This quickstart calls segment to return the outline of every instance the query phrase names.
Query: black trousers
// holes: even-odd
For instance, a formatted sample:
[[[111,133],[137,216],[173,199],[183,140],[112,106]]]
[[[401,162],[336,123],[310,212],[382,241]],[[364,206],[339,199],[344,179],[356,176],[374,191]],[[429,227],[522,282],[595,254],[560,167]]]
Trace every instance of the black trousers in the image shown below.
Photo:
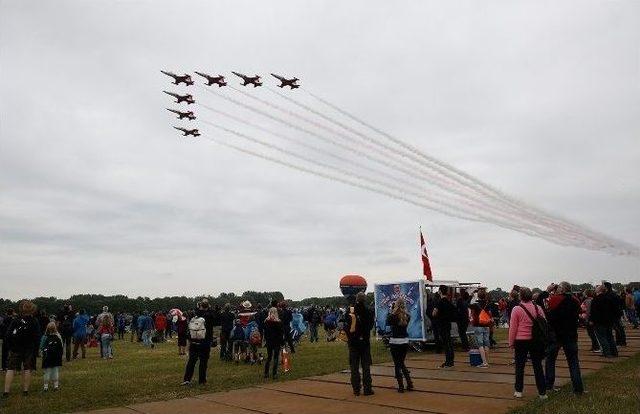
[[[515,352],[515,391],[522,392],[524,385],[524,376],[525,366],[528,356],[531,360],[534,372],[536,386],[538,391],[539,395],[545,395],[546,390],[545,377],[542,365],[543,351],[534,349],[531,340],[515,340],[514,344]]]
[[[405,364],[406,357],[408,348],[408,344],[390,344],[390,350],[394,365],[395,376],[399,383],[402,381],[403,375],[409,382],[410,380],[409,372]]]
[[[288,323],[286,327],[285,325],[285,330],[284,334],[285,340],[287,344],[289,347],[291,353],[295,353],[295,350],[291,333],[291,331],[292,330],[288,329]]]
[[[271,361],[273,360],[272,376],[275,378],[278,373],[278,367],[281,347],[277,346],[271,346],[267,344],[267,356],[265,361],[264,370],[264,376],[267,377],[269,376],[269,369]]]
[[[9,347],[7,343],[6,339],[3,339],[1,355],[1,366],[2,370],[6,370],[7,368],[8,357],[9,351]]]
[[[602,356],[607,357],[618,357],[618,350],[614,339],[613,332],[613,327],[609,325],[594,325],[594,330],[599,343],[600,343],[600,348],[602,352]]]
[[[200,343],[191,343],[189,347],[189,354],[184,377],[184,381],[191,381],[194,373],[196,363],[199,359],[199,383],[204,385],[207,381],[206,378],[208,362],[210,356],[211,344],[209,341],[204,341]]]
[[[469,324],[468,319],[463,319],[465,320],[458,321],[457,324],[460,341],[463,348],[463,349],[467,350],[469,349],[469,345],[468,338],[466,332]]]
[[[595,331],[593,326],[588,324],[586,329],[591,341],[591,349],[592,351],[601,349],[598,340],[596,336]]]
[[[63,336],[62,338],[64,346],[65,352],[65,357],[67,362],[71,361],[72,347],[72,336]]]
[[[372,362],[370,350],[370,343],[366,341],[355,340],[349,343],[349,360],[351,375],[351,384],[354,392],[359,392],[362,384],[365,391],[371,391],[372,387],[372,381],[370,371],[370,367]],[[362,369],[362,379],[360,375],[360,366]]]
[[[625,328],[622,322],[622,318],[618,318],[616,322],[614,322],[613,328],[615,332],[615,337],[616,345],[621,346],[625,346],[627,345]]]
[[[229,339],[231,331],[221,331],[220,336],[220,360],[231,360],[231,342]]]
[[[577,339],[575,340],[567,340],[555,341],[549,348],[545,363],[546,388],[549,390],[553,390],[555,383],[555,373],[556,363],[560,347],[563,349],[568,365],[574,393],[580,394],[583,393],[584,389],[579,363]]]
[[[451,323],[445,323],[444,324],[440,324],[439,329],[440,336],[445,354],[445,365],[452,366],[454,365],[454,355],[453,342],[451,336]]]

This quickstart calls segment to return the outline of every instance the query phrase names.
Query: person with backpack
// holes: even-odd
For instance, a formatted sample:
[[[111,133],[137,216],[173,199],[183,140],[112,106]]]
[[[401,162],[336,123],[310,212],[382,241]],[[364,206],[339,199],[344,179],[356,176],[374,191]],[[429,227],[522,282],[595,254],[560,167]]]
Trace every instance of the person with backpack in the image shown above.
[[[410,377],[410,373],[405,364],[405,360],[408,348],[408,337],[407,328],[411,316],[407,313],[405,300],[399,297],[394,303],[391,310],[387,317],[386,323],[391,329],[391,337],[389,340],[389,345],[394,365],[395,376],[398,383],[398,392],[403,393],[405,389],[404,380],[406,380],[406,390],[410,391],[414,389],[412,381]]]
[[[451,323],[457,321],[457,312],[448,295],[448,287],[442,284],[439,288],[440,298],[434,307],[433,314],[435,324],[438,326],[438,330],[445,354],[445,362],[438,366],[440,368],[449,368],[454,366],[454,356],[453,343],[451,335]]]
[[[215,315],[211,309],[207,299],[203,299],[198,303],[195,316],[190,320],[188,325],[189,339],[189,354],[182,385],[185,386],[190,385],[194,372],[196,363],[199,362],[199,371],[198,382],[202,385],[206,384],[207,380],[207,371],[213,337],[213,328],[215,321]]]
[[[78,315],[74,318],[73,323],[73,340],[74,344],[73,355],[73,359],[76,359],[78,356],[78,349],[81,348],[82,355],[82,359],[86,359],[87,327],[90,319],[85,310],[81,309]]]
[[[487,309],[487,303],[485,299],[479,295],[478,301],[469,306],[468,316],[469,322],[473,329],[475,340],[483,363],[477,366],[480,368],[489,368],[488,356],[490,348],[490,327],[492,324],[492,319],[490,314]]]
[[[521,287],[519,293],[520,303],[512,309],[509,330],[509,347],[514,350],[515,364],[515,398],[522,398],[525,366],[529,357],[533,367],[536,385],[540,399],[546,399],[546,387],[542,361],[544,357],[548,339],[548,329],[543,308],[532,302],[533,296],[532,292],[529,288]]]
[[[345,329],[348,340],[349,360],[351,375],[351,383],[354,395],[359,397],[362,384],[365,396],[374,394],[372,387],[372,380],[370,372],[370,368],[372,361],[370,347],[370,337],[374,322],[372,313],[365,303],[366,297],[363,292],[359,292],[356,296],[354,305],[349,307],[348,313],[345,320]],[[360,366],[362,370],[362,378],[360,375]]]
[[[264,338],[267,349],[267,355],[264,366],[264,378],[269,378],[270,363],[273,361],[272,374],[272,378],[276,380],[278,371],[280,351],[284,343],[284,330],[282,322],[279,317],[277,307],[271,307],[268,312],[268,315],[264,322]]]
[[[59,390],[59,372],[62,365],[63,347],[63,340],[57,329],[56,322],[50,322],[47,326],[45,332],[40,341],[40,349],[42,356],[42,367],[44,371],[43,382],[43,391],[46,392],[49,390],[49,382],[53,380],[54,391]]]
[[[581,310],[579,301],[572,295],[571,284],[562,281],[559,285],[555,295],[550,296],[548,305],[547,317],[549,322],[549,326],[555,335],[555,341],[552,342],[549,348],[545,363],[545,367],[546,387],[548,391],[554,391],[555,377],[555,367],[559,349],[563,349],[569,368],[574,394],[579,395],[583,394],[584,390],[580,369],[578,354],[578,335],[579,315]]]
[[[22,370],[22,376],[23,394],[28,395],[31,379],[31,374],[36,368],[36,358],[39,350],[40,332],[40,326],[38,321],[35,316],[37,308],[34,303],[25,300],[19,303],[19,316],[14,319],[9,326],[5,339],[9,347],[9,352],[4,387],[3,397],[8,397],[16,371]]]
[[[7,368],[8,356],[9,352],[8,339],[8,329],[12,322],[15,318],[15,312],[13,308],[8,308],[2,322],[0,325],[0,338],[2,339],[1,362],[1,370],[6,372]]]

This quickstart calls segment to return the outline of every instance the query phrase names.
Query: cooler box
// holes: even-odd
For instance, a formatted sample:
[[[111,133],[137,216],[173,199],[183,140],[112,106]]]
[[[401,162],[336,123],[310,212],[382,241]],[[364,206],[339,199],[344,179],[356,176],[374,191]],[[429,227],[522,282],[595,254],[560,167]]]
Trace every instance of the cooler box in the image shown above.
[[[482,364],[482,359],[479,350],[475,349],[473,349],[469,351],[469,361],[471,366],[478,366]]]

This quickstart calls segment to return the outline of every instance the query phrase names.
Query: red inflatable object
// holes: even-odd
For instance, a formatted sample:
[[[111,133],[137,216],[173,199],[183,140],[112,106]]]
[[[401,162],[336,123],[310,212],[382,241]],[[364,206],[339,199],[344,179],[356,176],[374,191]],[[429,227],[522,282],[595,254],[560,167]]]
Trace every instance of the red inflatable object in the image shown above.
[[[357,293],[366,291],[367,285],[366,279],[359,275],[344,275],[340,280],[340,289],[345,297],[356,295]]]

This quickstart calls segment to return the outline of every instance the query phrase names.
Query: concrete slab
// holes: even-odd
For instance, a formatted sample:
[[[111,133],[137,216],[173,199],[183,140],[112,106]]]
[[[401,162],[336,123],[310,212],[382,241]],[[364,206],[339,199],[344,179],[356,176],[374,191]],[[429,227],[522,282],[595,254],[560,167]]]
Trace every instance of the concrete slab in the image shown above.
[[[468,361],[458,362],[453,369],[457,371],[468,372],[479,372],[484,373],[488,372],[493,373],[499,373],[514,374],[514,366],[493,364],[491,360],[489,368],[481,368],[469,366]],[[434,370],[439,368],[436,367],[437,363],[429,360],[413,360],[406,360],[406,366],[410,369],[418,368],[425,369],[430,369]],[[569,377],[569,373],[568,368],[560,367],[556,367],[556,377]],[[527,363],[525,370],[525,375],[533,375],[533,371],[531,365]],[[393,363],[384,363],[383,366],[389,366],[393,367]],[[587,372],[592,370],[585,369]]]
[[[198,398],[187,398],[165,401],[161,401],[141,404],[130,406],[136,413],[153,414],[241,414],[254,414],[255,411],[246,410],[241,408],[226,406],[219,403]]]
[[[267,414],[296,414],[307,413],[340,414],[348,413],[353,414],[382,414],[395,413],[399,414],[436,413],[423,407],[419,410],[408,410],[374,403],[369,397],[363,397],[359,400],[348,401],[346,397],[351,394],[350,387],[341,386],[337,395],[323,395],[319,396],[301,395],[263,388],[253,388],[201,395],[197,397],[205,400]],[[279,383],[286,384],[291,382]]]
[[[486,383],[460,382],[429,379],[413,378],[415,392],[426,392],[449,395],[453,396],[458,395],[499,398],[512,400],[513,385],[507,384],[492,384],[488,387]],[[350,384],[350,375],[337,373],[321,376],[306,378],[303,380],[329,382],[347,385]],[[375,376],[374,381],[374,388],[396,389],[398,385],[394,377]]]
[[[438,355],[428,354],[416,354],[407,359],[407,363],[414,361],[430,361],[434,363],[442,362],[442,357]],[[509,366],[512,367],[511,363],[512,359],[509,357],[490,355],[489,357],[491,365]],[[605,366],[605,362],[598,361],[598,362],[580,360],[581,368],[587,370],[585,371],[597,370]],[[566,360],[563,354],[561,353],[557,361],[556,366],[560,368],[568,368]],[[468,363],[468,356],[462,353],[460,359],[456,354],[456,361]],[[392,363],[391,363],[386,364],[392,366]]]
[[[482,398],[459,395],[452,397],[444,397],[443,395],[425,392],[410,392],[402,394],[395,392],[380,392],[368,397],[355,397],[351,392],[350,387],[343,384],[304,380],[272,384],[263,386],[266,388],[280,391],[289,395],[302,395],[318,397],[328,396],[342,400],[364,402],[368,404],[380,405],[418,411],[426,410],[432,412],[446,414],[466,414],[495,413],[504,412],[523,403],[524,402],[513,399]]]
[[[118,407],[116,408],[110,408],[98,410],[81,412],[77,412],[76,414],[136,414],[136,411],[126,407]]]

